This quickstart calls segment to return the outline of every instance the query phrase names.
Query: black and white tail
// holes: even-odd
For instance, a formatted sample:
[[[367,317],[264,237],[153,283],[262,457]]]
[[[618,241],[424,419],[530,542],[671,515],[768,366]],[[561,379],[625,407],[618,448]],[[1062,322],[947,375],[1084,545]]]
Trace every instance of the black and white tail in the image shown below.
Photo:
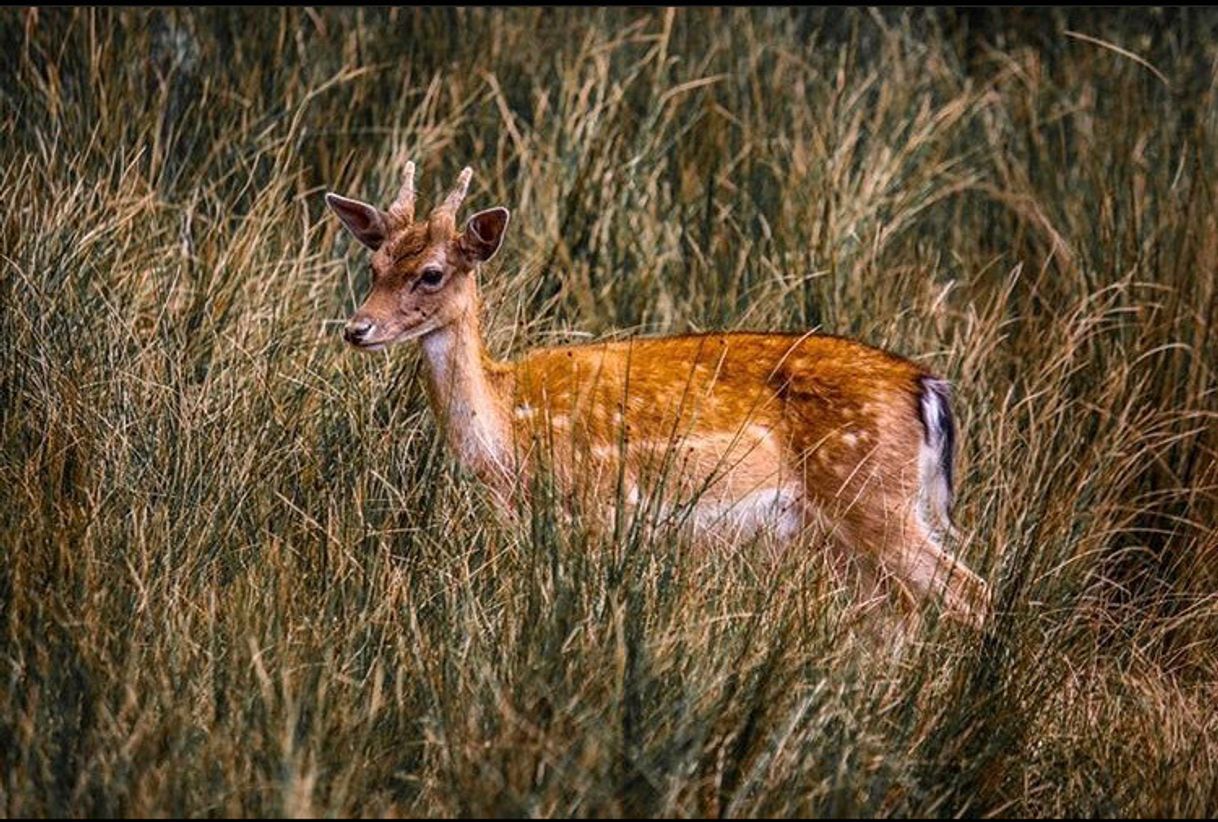
[[[951,534],[954,530],[951,515],[953,500],[953,460],[955,441],[955,426],[951,406],[951,386],[946,380],[924,376],[921,380],[921,395],[919,401],[919,410],[925,433],[919,461],[922,515],[929,529],[938,535]]]

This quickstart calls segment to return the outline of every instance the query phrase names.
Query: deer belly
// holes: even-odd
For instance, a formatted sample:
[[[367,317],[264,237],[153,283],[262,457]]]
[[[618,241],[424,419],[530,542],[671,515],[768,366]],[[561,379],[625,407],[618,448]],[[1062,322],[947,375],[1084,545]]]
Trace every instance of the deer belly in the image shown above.
[[[679,442],[666,455],[663,488],[662,519],[674,524],[691,526],[696,538],[721,542],[737,542],[768,535],[780,539],[789,539],[798,534],[803,525],[803,491],[785,464],[776,439],[765,426],[753,425],[739,433],[690,437]],[[634,464],[655,464],[655,459],[644,459]]]
[[[720,542],[740,542],[758,538],[770,537],[784,541],[795,537],[803,526],[803,514],[802,495],[798,489],[785,485],[758,488],[746,493],[719,498],[709,496],[693,501],[691,521],[696,537]]]

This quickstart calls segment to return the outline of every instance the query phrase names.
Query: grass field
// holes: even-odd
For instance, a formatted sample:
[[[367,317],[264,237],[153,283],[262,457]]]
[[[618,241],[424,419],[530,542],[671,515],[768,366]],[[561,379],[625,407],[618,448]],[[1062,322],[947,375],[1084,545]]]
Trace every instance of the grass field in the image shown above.
[[[1149,815],[1218,813],[1218,13],[1202,10],[289,10],[7,10],[0,10],[0,719],[0,811],[5,815]],[[323,206],[326,189],[387,204],[408,158],[419,162],[420,199],[431,203],[466,163],[476,169],[467,209],[506,205],[514,212],[504,251],[482,271],[490,348],[501,357],[541,344],[626,334],[715,329],[821,330],[858,337],[923,362],[954,381],[960,426],[957,518],[967,537],[964,558],[995,585],[996,615],[981,633],[930,624],[901,656],[881,652],[844,626],[851,592],[836,585],[819,552],[703,552],[662,534],[607,543],[539,503],[521,525],[504,524],[442,449],[412,348],[363,357],[342,346],[339,330],[368,285],[367,258]]]

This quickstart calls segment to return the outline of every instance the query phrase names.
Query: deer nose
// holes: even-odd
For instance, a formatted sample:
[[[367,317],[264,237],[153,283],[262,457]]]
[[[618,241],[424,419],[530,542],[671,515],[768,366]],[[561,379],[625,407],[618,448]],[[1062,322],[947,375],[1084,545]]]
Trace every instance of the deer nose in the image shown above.
[[[356,344],[361,344],[374,328],[374,324],[366,320],[352,320],[344,328],[344,337],[349,343]]]

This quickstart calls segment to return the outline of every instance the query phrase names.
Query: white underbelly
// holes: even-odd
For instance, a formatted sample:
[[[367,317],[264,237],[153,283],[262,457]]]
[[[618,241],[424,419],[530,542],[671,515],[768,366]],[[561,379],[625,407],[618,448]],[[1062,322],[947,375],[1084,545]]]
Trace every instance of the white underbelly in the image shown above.
[[[582,483],[614,495],[625,492],[617,504],[623,506],[629,517],[642,517],[647,527],[674,528],[691,533],[697,541],[729,544],[769,537],[784,541],[794,538],[803,530],[805,510],[802,487],[784,461],[778,438],[766,426],[750,425],[742,431],[691,436],[670,441],[646,440],[632,442],[624,453],[620,445],[591,447],[591,460],[568,474],[576,488]],[[606,513],[616,505],[605,505]]]
[[[801,496],[797,490],[787,486],[759,488],[743,495],[723,499],[703,498],[693,502],[691,523],[697,538],[728,542],[742,542],[757,538],[770,537],[785,541],[793,538],[802,530],[803,521]]]
[[[624,501],[628,518],[641,518],[649,528],[686,533],[698,542],[727,545],[745,543],[757,539],[770,539],[785,542],[795,538],[804,528],[804,508],[799,490],[788,487],[764,487],[745,494],[729,498],[704,495],[695,499],[658,502],[640,499],[633,487]]]

